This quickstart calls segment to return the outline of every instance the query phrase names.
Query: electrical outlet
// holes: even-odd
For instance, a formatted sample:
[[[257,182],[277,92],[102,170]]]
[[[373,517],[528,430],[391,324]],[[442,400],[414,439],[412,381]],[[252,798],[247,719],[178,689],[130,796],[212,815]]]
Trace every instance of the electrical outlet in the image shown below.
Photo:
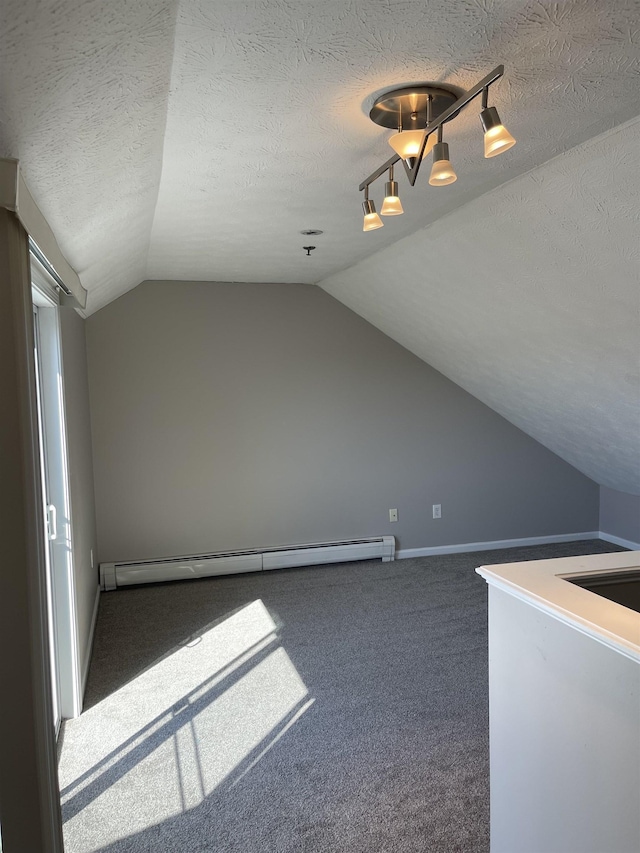
[[[433,515],[433,519],[437,519],[441,518],[441,504],[434,504],[432,507]]]
[[[398,512],[397,508],[390,508],[389,511],[389,521],[392,522],[397,522],[398,520]]]

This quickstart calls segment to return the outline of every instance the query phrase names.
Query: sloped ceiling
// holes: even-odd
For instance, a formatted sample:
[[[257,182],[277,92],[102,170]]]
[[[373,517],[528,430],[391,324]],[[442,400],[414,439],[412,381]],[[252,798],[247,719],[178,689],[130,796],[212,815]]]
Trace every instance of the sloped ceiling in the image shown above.
[[[484,306],[490,306],[494,335],[517,321],[513,340],[527,339],[533,312],[545,312],[548,343],[555,327],[555,356],[544,365],[540,353],[528,368],[541,390],[516,393],[517,383],[505,380],[493,389],[496,352],[508,353],[507,346],[479,348],[476,379],[461,369],[451,345],[421,350],[414,341],[427,332],[422,319],[434,309],[434,280],[407,290],[393,271],[394,292],[370,272],[371,290],[359,286],[359,264],[376,252],[384,264],[391,246],[406,237],[410,253],[419,254],[427,233],[465,233],[471,201],[639,114],[640,2],[575,0],[559,3],[483,0],[328,0],[324,2],[199,0],[4,0],[0,12],[0,155],[19,158],[25,179],[87,291],[90,314],[147,278],[320,283],[520,425],[609,486],[629,489],[629,444],[618,404],[610,451],[620,462],[584,465],[571,448],[597,435],[587,454],[601,453],[604,430],[591,412],[574,437],[559,439],[562,419],[549,416],[541,402],[545,394],[557,409],[559,373],[576,355],[552,315],[561,313],[588,327],[602,312],[598,288],[531,289],[542,300],[515,318],[504,285],[485,279]],[[505,63],[506,75],[492,90],[492,100],[519,144],[504,156],[485,161],[477,112],[471,107],[446,132],[460,180],[448,188],[430,188],[423,173],[411,191],[401,182],[405,216],[388,219],[383,230],[362,234],[359,182],[389,156],[388,133],[369,122],[368,109],[380,90],[425,79],[467,88],[499,63]],[[470,257],[456,259],[457,280],[447,279],[458,300],[439,302],[441,327],[464,328],[471,312],[463,282],[473,282],[478,272]],[[562,213],[555,221],[539,225],[558,250],[577,260],[567,273],[579,279],[578,230]],[[611,396],[629,394],[631,386],[594,379],[574,370],[574,383],[591,383],[594,409],[608,410]],[[536,281],[533,263],[543,250],[532,233],[514,261],[522,265],[519,281]],[[590,363],[598,377],[615,376],[621,361],[603,349]],[[611,185],[602,181],[592,216],[617,208]],[[323,229],[311,258],[302,252],[304,228]],[[570,197],[572,161],[567,159],[562,183]],[[540,187],[531,176],[522,179],[527,194]]]
[[[579,0],[557,3],[480,0],[328,0],[324,2],[204,0],[2,0],[0,28],[0,155],[19,158],[28,184],[87,291],[90,313],[146,278],[317,283],[551,157],[639,113],[638,74],[640,12],[638,2]],[[519,143],[509,154],[485,162],[476,108],[468,110],[446,130],[460,181],[447,188],[429,188],[425,174],[413,190],[402,193],[407,215],[390,220],[376,234],[362,234],[359,182],[389,157],[388,133],[370,122],[367,111],[379,90],[420,80],[442,81],[467,88],[502,61],[507,74],[492,90],[492,99]],[[311,258],[302,251],[304,228],[323,229]]]
[[[640,191],[640,118],[576,148],[472,202],[452,214],[322,283],[324,289],[600,484],[640,494]]]
[[[0,156],[17,158],[32,194],[51,226],[63,252],[88,292],[88,310],[92,312],[145,279],[150,232],[162,167],[163,142],[174,40],[175,4],[170,0],[109,0],[105,2],[70,0],[2,0],[0,7]]]

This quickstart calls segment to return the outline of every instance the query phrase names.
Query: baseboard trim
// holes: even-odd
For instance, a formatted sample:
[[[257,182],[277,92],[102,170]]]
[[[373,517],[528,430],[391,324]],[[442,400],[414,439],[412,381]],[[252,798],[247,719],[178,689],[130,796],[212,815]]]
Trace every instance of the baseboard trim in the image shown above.
[[[603,531],[599,531],[599,537],[601,540],[616,544],[629,549],[630,550],[640,550],[640,543],[625,539]]]
[[[408,549],[401,549],[396,552],[396,559],[404,559],[416,557],[469,552],[558,543],[582,540],[606,538],[598,531],[584,532],[512,539],[488,541]],[[608,537],[613,541],[613,537]]]
[[[98,613],[101,592],[99,584],[96,589],[94,604],[90,626],[89,635],[85,649],[85,656],[82,673],[81,684],[81,705],[83,705],[93,646],[94,636]]]

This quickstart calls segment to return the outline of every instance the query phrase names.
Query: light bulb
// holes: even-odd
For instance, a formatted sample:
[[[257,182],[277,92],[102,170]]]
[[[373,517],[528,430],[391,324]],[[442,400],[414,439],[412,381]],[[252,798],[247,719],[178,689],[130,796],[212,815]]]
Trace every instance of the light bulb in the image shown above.
[[[484,130],[484,154],[485,158],[490,158],[498,155],[514,146],[517,142],[501,122],[497,109],[494,107],[488,107],[483,110],[480,115],[480,119]]]
[[[484,154],[485,158],[497,156],[515,145],[516,141],[506,128],[501,124],[485,132],[484,137]]]
[[[429,184],[433,186],[442,186],[450,184],[457,180],[457,176],[449,159],[448,143],[438,143],[434,146],[433,155],[433,164],[429,180]]]
[[[404,213],[404,212],[399,196],[386,196],[381,209],[381,215],[386,216],[399,215]]]
[[[403,208],[399,197],[398,196],[398,185],[396,181],[390,180],[385,185],[385,196],[381,211],[381,215],[386,216],[399,215],[404,213]]]
[[[383,227],[384,224],[377,213],[376,212],[364,215],[363,230],[365,232],[370,231],[378,228]]]
[[[364,216],[363,225],[363,231],[371,231],[384,226],[384,224],[375,210],[375,203],[367,198],[363,203]]]
[[[401,131],[391,136],[388,141],[390,145],[399,156],[404,160],[417,157],[425,135],[425,130],[416,130],[412,131]],[[436,134],[432,133],[428,138],[423,155],[423,160],[436,143]]]

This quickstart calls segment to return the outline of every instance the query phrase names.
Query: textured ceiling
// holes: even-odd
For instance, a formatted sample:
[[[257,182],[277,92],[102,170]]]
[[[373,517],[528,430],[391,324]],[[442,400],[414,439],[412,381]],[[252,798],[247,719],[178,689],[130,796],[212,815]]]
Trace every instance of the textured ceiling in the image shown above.
[[[149,238],[162,166],[162,150],[173,49],[176,5],[168,0],[110,0],[106,2],[67,0],[2,0],[0,7],[0,156],[19,158],[26,182],[53,230],[63,252],[89,292],[88,309],[92,311],[139,283],[145,277]]]
[[[640,176],[640,118],[580,146],[476,200],[447,217],[322,283],[324,289],[600,484],[640,494]]]
[[[636,0],[571,0],[559,3],[484,0],[328,0],[317,2],[295,0],[4,0],[0,6],[0,156],[19,158],[26,181],[88,293],[89,314],[147,278],[328,283],[325,287],[569,460],[613,488],[628,488],[629,418],[623,411],[629,386],[619,384],[620,344],[593,346],[589,370],[576,368],[573,336],[565,340],[558,316],[575,318],[575,327],[596,336],[594,319],[613,309],[596,285],[583,290],[574,281],[584,265],[578,221],[581,198],[572,192],[570,172],[563,172],[563,194],[577,219],[532,220],[517,253],[504,241],[505,265],[524,264],[517,277],[523,307],[531,302],[531,311],[515,313],[503,280],[483,278],[483,298],[478,305],[470,288],[479,276],[472,258],[488,256],[458,235],[471,228],[469,211],[484,220],[487,205],[473,200],[510,180],[522,180],[526,192],[517,205],[511,202],[512,183],[505,188],[509,217],[490,207],[506,232],[528,219],[529,195],[547,185],[544,171],[524,175],[552,158],[640,114],[640,2]],[[428,187],[426,169],[412,190],[399,176],[405,216],[387,219],[383,230],[362,234],[359,182],[389,157],[388,133],[368,121],[368,109],[380,90],[425,79],[467,88],[502,62],[506,76],[492,88],[492,100],[519,144],[503,156],[485,161],[476,108],[471,107],[445,131],[460,180],[445,189]],[[394,290],[373,274],[393,243],[416,232],[405,244],[431,276],[434,247],[420,255],[426,234],[438,234],[454,257],[459,280],[448,278],[447,299],[438,304],[439,331],[466,328],[475,310],[489,324],[472,335],[503,340],[473,351],[474,368],[461,366],[456,346],[421,341],[434,301],[433,278],[413,290],[398,281],[398,264],[389,273]],[[564,269],[573,286],[542,289],[536,273],[548,250],[540,235],[554,247],[555,270]],[[618,209],[611,185],[603,182],[592,202],[591,221]],[[506,343],[528,341],[534,314],[547,331],[543,350],[532,339],[513,360]],[[498,352],[532,382],[526,388],[494,368]],[[380,249],[382,253],[367,267],[373,283],[368,291],[358,278],[363,267],[334,278]],[[324,230],[310,258],[302,251],[304,227]],[[586,461],[578,446],[591,434],[598,440],[584,446],[592,456],[596,447],[605,462]],[[594,392],[588,419],[578,425],[588,387]],[[609,266],[623,277],[629,272],[615,252]],[[574,382],[567,397],[563,368],[571,363]],[[603,446],[607,416],[613,419],[608,447]],[[382,183],[371,194],[380,202]]]
[[[322,2],[181,0],[3,0],[0,15],[0,156],[19,157],[27,182],[88,292],[89,313],[146,278],[317,282],[446,214],[467,201],[592,136],[639,113],[638,74],[639,2],[493,2],[489,0],[326,0]],[[520,144],[502,157],[484,161],[477,109],[469,108],[446,132],[460,180],[447,188],[430,188],[424,174],[410,192],[402,175],[406,213],[373,234],[362,234],[359,182],[388,157],[387,132],[369,122],[367,113],[374,96],[383,88],[426,79],[468,87],[502,61],[507,76],[495,86],[493,100]],[[311,258],[302,252],[301,228],[324,229]]]
[[[428,223],[451,209],[616,123],[640,113],[638,90],[638,4],[576,1],[557,4],[460,0],[343,2],[201,2],[180,2],[161,180],[149,255],[148,278],[316,282]],[[389,157],[388,133],[367,118],[373,96],[383,88],[418,80],[438,80],[468,88],[503,61],[507,76],[494,87],[495,101],[520,145],[504,156],[488,161],[483,158],[481,130],[475,105],[448,127],[447,135],[460,180],[447,188],[430,188],[424,173],[414,189],[403,194],[407,215],[390,220],[376,234],[363,234],[358,183]],[[325,230],[311,258],[304,256],[299,230],[312,227]],[[382,181],[372,193],[380,204]]]

